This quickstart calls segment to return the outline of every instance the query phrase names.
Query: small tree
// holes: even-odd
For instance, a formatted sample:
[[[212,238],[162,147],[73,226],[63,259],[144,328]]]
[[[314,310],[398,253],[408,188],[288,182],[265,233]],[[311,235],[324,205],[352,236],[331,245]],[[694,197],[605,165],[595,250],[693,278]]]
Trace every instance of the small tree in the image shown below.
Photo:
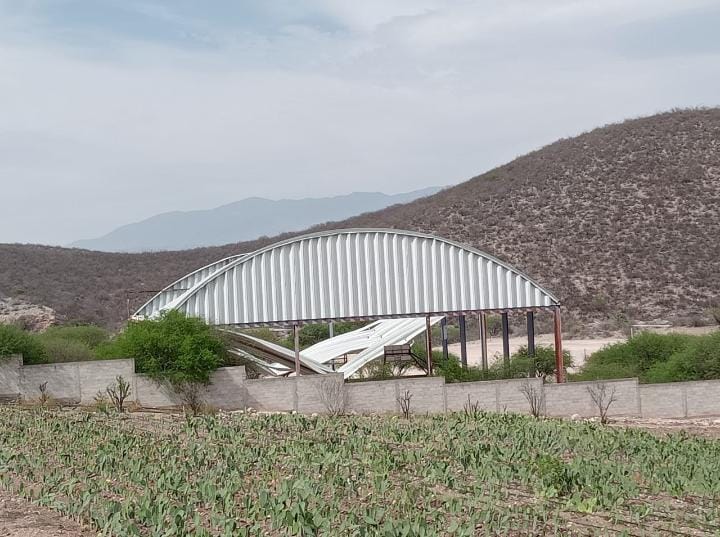
[[[47,388],[48,383],[49,382],[45,381],[38,386],[39,394],[40,394],[38,400],[41,406],[46,406],[51,402],[52,398]]]
[[[586,388],[587,389],[591,398],[598,410],[602,425],[608,423],[608,412],[610,407],[616,400],[616,389],[614,385],[610,390],[605,382],[596,382]]]
[[[180,396],[183,408],[185,412],[195,416],[199,415],[203,408],[203,402],[200,391],[200,383],[187,381],[175,385],[176,390]]]
[[[124,404],[131,392],[130,384],[121,376],[117,376],[115,384],[107,387],[106,392],[115,409],[120,413],[124,413]]]
[[[536,418],[540,417],[542,415],[544,406],[544,391],[542,385],[536,382],[532,382],[530,379],[526,379],[522,384],[519,389],[529,403],[531,415]]]
[[[342,379],[337,379],[330,377],[325,377],[321,379],[318,389],[318,394],[321,401],[328,413],[332,416],[337,416],[342,415],[345,411],[347,400],[347,393]]]
[[[402,395],[397,398],[397,400],[400,405],[402,414],[405,419],[410,419],[411,413],[410,406],[412,395],[408,389]]]

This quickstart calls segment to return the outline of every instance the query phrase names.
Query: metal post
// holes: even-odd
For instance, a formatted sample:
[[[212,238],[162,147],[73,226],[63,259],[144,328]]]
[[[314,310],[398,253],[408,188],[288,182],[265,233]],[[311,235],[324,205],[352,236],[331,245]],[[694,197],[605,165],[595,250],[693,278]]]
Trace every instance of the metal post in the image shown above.
[[[480,313],[479,316],[480,337],[481,345],[481,355],[482,369],[487,372],[488,369],[488,358],[487,335],[487,325],[486,316],[484,313]]]
[[[433,372],[432,355],[432,345],[431,324],[431,320],[428,315],[426,318],[426,342],[427,364],[427,370],[428,376],[432,376]]]
[[[531,312],[527,312],[527,327],[528,349],[528,353],[531,357],[535,355],[535,339],[534,316],[534,312],[530,311]]]
[[[554,332],[555,344],[556,366],[556,379],[558,383],[564,383],[565,381],[564,362],[562,345],[561,320],[560,308],[559,306],[554,309]]]
[[[334,336],[334,323],[335,322],[331,321],[328,323],[329,337],[329,338],[333,338]]]
[[[299,331],[299,327],[296,323],[293,326],[294,343],[295,359],[295,370],[296,376],[301,376],[300,354]]]
[[[502,325],[503,351],[503,357],[506,364],[509,363],[510,356],[509,343],[509,326],[508,313],[504,311],[501,315]]]
[[[442,344],[443,356],[446,361],[448,358],[448,341],[447,322],[447,318],[443,317],[441,321],[441,332]]]
[[[460,343],[461,359],[461,363],[463,368],[467,369],[468,365],[467,360],[466,330],[466,319],[464,314],[461,314],[458,319],[459,323],[460,335]]]

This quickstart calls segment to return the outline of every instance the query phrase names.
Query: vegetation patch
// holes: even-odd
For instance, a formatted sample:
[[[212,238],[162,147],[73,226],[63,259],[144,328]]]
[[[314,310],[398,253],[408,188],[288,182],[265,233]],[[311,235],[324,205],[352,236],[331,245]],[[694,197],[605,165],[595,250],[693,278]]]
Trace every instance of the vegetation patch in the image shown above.
[[[720,521],[720,442],[681,434],[661,438],[636,429],[612,429],[597,424],[535,419],[513,414],[466,413],[409,419],[357,417],[308,417],[300,415],[245,415],[189,417],[147,417],[34,410],[0,407],[0,485],[39,503],[86,522],[105,534],[119,537],[149,535],[245,536],[254,535],[403,536],[546,535],[714,535]]]

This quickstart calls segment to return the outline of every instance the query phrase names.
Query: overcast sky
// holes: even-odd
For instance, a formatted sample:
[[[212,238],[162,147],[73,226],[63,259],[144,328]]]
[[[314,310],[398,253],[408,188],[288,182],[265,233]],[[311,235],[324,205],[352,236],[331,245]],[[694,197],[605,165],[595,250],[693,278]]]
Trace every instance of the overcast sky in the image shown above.
[[[293,198],[363,191],[403,192],[427,186],[456,184],[535,148],[606,123],[679,107],[720,104],[720,1],[698,0],[456,0],[256,0],[0,0],[0,241],[60,244],[103,234],[118,226],[165,211],[208,208],[247,197]]]

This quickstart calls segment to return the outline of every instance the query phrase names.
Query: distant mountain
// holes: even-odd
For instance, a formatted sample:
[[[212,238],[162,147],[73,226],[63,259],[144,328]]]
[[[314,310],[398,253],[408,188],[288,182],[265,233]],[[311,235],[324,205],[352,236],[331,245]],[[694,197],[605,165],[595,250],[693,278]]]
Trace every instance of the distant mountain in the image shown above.
[[[565,327],[572,329],[572,317],[615,321],[660,319],[692,321],[720,300],[720,108],[675,111],[599,128],[576,137],[560,140],[451,188],[413,202],[313,228],[384,227],[429,232],[475,246],[517,266],[559,297],[567,311]],[[45,246],[0,244],[0,294],[55,309],[60,320],[95,322],[117,327],[133,309],[159,289],[193,269],[226,256],[251,251],[289,235],[191,250],[135,254],[98,252]]]
[[[375,192],[357,192],[336,197],[274,200],[253,197],[208,210],[178,211],[160,214],[141,221],[123,226],[101,237],[76,241],[69,246],[86,249],[109,252],[140,252],[177,250],[207,246],[215,246],[300,230],[329,221],[343,219],[388,207],[396,204],[407,203],[438,192],[440,187],[431,187],[413,192],[391,195]]]

